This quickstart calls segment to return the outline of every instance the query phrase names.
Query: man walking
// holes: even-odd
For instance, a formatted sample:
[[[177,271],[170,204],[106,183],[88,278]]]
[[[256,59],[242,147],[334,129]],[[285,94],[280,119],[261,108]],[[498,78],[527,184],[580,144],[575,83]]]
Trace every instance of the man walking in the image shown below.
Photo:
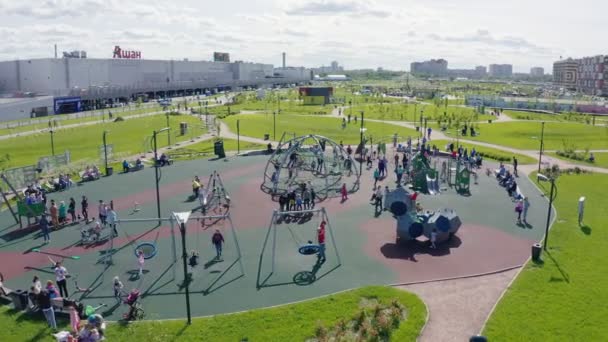
[[[216,230],[212,237],[212,242],[216,250],[216,258],[217,260],[221,260],[222,252],[222,246],[224,242],[224,240],[223,236],[217,228]]]
[[[101,223],[105,226],[107,223],[107,207],[104,201],[103,200],[99,200],[98,213],[99,218]]]
[[[88,201],[87,197],[83,195],[82,198],[81,205],[81,209],[82,215],[85,221],[85,223],[88,223]]]
[[[109,225],[112,229],[112,237],[117,237],[118,235],[117,228],[116,228],[118,217],[117,219],[117,214],[114,210],[113,208],[110,208],[108,212],[107,221]]]
[[[514,155],[513,159],[513,163],[514,175],[516,177],[518,177],[518,172],[517,167],[518,169],[518,161],[516,157]]]

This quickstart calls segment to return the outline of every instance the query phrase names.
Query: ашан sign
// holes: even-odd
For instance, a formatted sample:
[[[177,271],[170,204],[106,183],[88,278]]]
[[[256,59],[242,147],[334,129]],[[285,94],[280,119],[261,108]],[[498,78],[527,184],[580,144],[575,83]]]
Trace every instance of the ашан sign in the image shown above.
[[[114,47],[113,58],[132,59],[141,59],[141,52],[139,51],[128,50],[124,50],[119,46],[118,45]]]

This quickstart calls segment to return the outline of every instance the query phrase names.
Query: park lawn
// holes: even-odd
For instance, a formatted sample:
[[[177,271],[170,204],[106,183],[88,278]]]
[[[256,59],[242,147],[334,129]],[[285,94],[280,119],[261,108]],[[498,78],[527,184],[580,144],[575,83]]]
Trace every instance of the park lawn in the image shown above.
[[[329,329],[343,319],[347,321],[353,319],[366,299],[376,299],[380,304],[387,305],[396,300],[406,308],[407,317],[391,335],[391,341],[415,341],[425,323],[427,312],[424,304],[415,294],[389,287],[370,286],[293,304],[238,313],[193,319],[192,325],[188,326],[184,320],[156,321],[149,321],[126,325],[110,324],[107,329],[107,337],[108,341],[248,341],[304,341],[315,336],[315,330],[321,324]],[[9,342],[26,341],[53,341],[42,317],[38,320],[5,307],[0,307],[0,341]],[[65,326],[67,322],[62,322],[61,326]]]
[[[589,124],[593,122],[593,116],[577,113],[565,113],[553,114],[543,113],[527,112],[519,111],[505,110],[503,114],[517,120],[528,120],[549,121],[572,122],[587,123]],[[600,124],[604,124],[607,120],[603,117],[595,117],[596,125]]]
[[[197,159],[199,157],[214,154],[214,144],[217,139],[209,139],[193,144],[184,147],[176,148],[167,153],[172,159],[181,160]],[[241,140],[240,143],[240,152],[255,150],[264,150],[268,147],[263,144],[249,142]],[[237,139],[230,139],[222,138],[225,151],[237,151]]]
[[[544,145],[546,150],[557,150],[564,149],[564,143],[568,148],[579,149],[608,149],[608,126],[592,126],[578,123],[552,122],[546,122],[544,133]],[[541,122],[502,122],[489,124],[485,123],[477,124],[480,135],[473,137],[467,136],[466,139],[471,140],[475,140],[527,150],[535,150],[539,149],[541,133]],[[455,134],[456,130],[449,130],[447,134]]]
[[[53,120],[57,122],[59,127],[67,125],[83,123],[94,121],[101,121],[108,120],[108,109],[105,109],[103,111],[99,110],[68,114],[54,115],[43,118],[25,119],[6,122],[1,124],[2,127],[9,125],[18,125],[15,127],[5,128],[0,128],[0,136],[49,128],[49,121]],[[113,108],[109,109],[113,113],[113,117],[126,117],[149,113],[162,112],[162,107],[158,106],[131,109],[128,107]],[[75,117],[76,114],[85,116],[83,117]],[[102,115],[99,113],[105,113]]]
[[[66,150],[70,150],[72,162],[84,159],[97,160],[100,156],[99,151],[102,144],[102,134],[104,130],[108,130],[107,139],[107,144],[114,144],[114,154],[135,154],[151,150],[151,137],[153,131],[167,126],[166,116],[149,116],[149,117],[129,119],[117,122],[109,122],[86,126],[64,129],[58,129],[54,134],[55,154],[61,154]],[[40,157],[51,155],[51,137],[49,132],[13,138],[0,141],[0,155],[9,154],[10,160],[5,167],[9,168],[36,164]],[[169,115],[171,128],[171,143],[187,140],[194,136],[202,135],[206,131],[197,117],[186,115]],[[179,136],[179,122],[188,122],[189,130],[186,136]],[[163,132],[158,135],[158,147],[167,146],[167,133]]]
[[[518,163],[522,165],[527,164],[536,164],[538,160],[529,156],[521,154],[513,153],[499,149],[487,147],[485,146],[463,142],[462,141],[458,143],[464,148],[468,149],[469,154],[473,147],[474,147],[477,152],[481,154],[483,158],[491,159],[497,161],[507,162],[511,163],[514,156],[518,159]],[[445,151],[448,144],[453,141],[456,146],[456,140],[449,141],[447,140],[431,140],[429,143],[432,145],[436,145],[441,151]]]
[[[309,116],[287,115],[282,114],[276,116],[276,140],[273,136],[273,115],[257,114],[247,114],[243,115],[236,115],[225,118],[225,122],[233,133],[236,133],[236,121],[240,119],[240,131],[241,135],[259,138],[263,138],[264,134],[270,134],[270,138],[278,141],[284,132],[290,133],[294,133],[298,136],[313,134],[324,136],[337,142],[341,141],[346,144],[358,144],[360,141],[360,121],[347,124],[345,129],[341,128],[342,119],[333,117],[315,117]],[[378,122],[365,122],[364,125],[367,130],[365,134],[373,137],[374,141],[378,141],[384,139],[389,139],[394,133],[398,133],[400,137],[417,136],[418,134],[415,130],[395,125]]]
[[[486,114],[479,114],[473,108],[450,106],[446,107],[429,104],[411,103],[393,103],[391,104],[358,104],[350,108],[345,108],[343,114],[347,115],[351,114],[360,116],[362,110],[365,118],[394,121],[398,121],[419,122],[421,113],[423,117],[431,121],[441,120],[446,122],[450,117],[452,121],[469,122],[486,121],[494,117]],[[444,117],[444,112],[447,113]]]
[[[526,340],[543,341],[604,341],[608,335],[608,326],[605,321],[608,314],[608,306],[604,305],[608,300],[607,286],[608,282],[608,250],[605,246],[605,242],[608,238],[608,228],[605,223],[605,192],[608,187],[608,174],[593,174],[577,175],[561,175],[557,182],[558,194],[555,204],[558,219],[551,229],[548,241],[549,251],[542,254],[543,264],[528,263],[507,291],[488,321],[484,332],[489,341],[500,340],[522,341]],[[580,196],[586,196],[584,226],[580,229],[577,223],[577,203]],[[531,210],[547,210],[547,202],[532,203]],[[541,183],[546,194],[549,188],[548,183]]]
[[[553,152],[549,152],[548,154],[553,157],[561,159],[567,161],[571,163],[576,164],[587,166],[593,166],[605,168],[608,168],[608,152],[594,152],[595,162],[591,163],[587,159],[583,161],[579,160],[576,160],[560,156]]]

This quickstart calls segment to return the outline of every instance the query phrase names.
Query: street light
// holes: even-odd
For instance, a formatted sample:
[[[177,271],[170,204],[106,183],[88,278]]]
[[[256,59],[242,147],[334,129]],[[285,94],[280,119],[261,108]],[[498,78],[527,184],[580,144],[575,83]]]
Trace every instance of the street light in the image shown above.
[[[547,248],[547,244],[549,231],[552,207],[553,202],[557,196],[557,189],[555,183],[555,177],[549,177],[545,175],[538,173],[537,178],[538,181],[550,182],[551,184],[547,217],[545,232],[545,236],[543,244],[543,248],[546,252]]]
[[[170,131],[170,125],[169,114],[167,111],[166,116],[166,126]],[[170,146],[171,145],[170,134],[169,132],[167,136],[168,138],[168,146]]]
[[[157,212],[159,220],[159,226],[161,223],[161,211],[160,205],[159,182],[160,179],[159,174],[159,167],[157,151],[157,134],[170,130],[167,126],[157,131],[153,131],[154,155],[155,178],[156,193],[157,207]]]
[[[53,157],[55,155],[54,140],[54,131],[55,130],[51,129],[49,131],[51,139],[51,145],[52,153]]]
[[[276,111],[273,111],[273,140],[276,141]]]
[[[106,176],[108,176],[108,164],[107,149],[106,136],[109,131],[108,130],[104,130],[102,137],[103,141],[104,151],[105,171]]]
[[[180,221],[180,230],[182,241],[182,255],[184,278],[185,292],[186,298],[187,318],[187,322],[189,326],[191,323],[191,315],[190,302],[189,283],[191,282],[191,278],[188,275],[188,268],[187,270],[188,265],[187,260],[188,256],[186,248],[186,228],[185,221]]]
[[[544,147],[544,131],[545,123],[543,120],[542,124],[541,133],[541,137],[539,153],[539,158],[538,171],[540,177],[541,166],[542,158]]]
[[[360,148],[361,146],[360,155],[360,171],[359,176],[361,176],[362,172],[362,168],[364,148],[363,137],[365,129],[364,128],[364,111],[362,111],[360,112],[361,116],[361,120],[360,137]]]

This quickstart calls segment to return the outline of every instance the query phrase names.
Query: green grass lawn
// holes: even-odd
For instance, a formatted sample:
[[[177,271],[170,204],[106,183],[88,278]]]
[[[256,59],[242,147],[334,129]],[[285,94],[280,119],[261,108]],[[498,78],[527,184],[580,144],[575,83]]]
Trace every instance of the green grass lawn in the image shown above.
[[[429,104],[406,104],[400,103],[398,104],[369,104],[357,105],[350,108],[345,109],[344,114],[360,115],[360,111],[364,111],[365,118],[384,120],[400,121],[419,122],[421,113],[430,121],[435,121],[440,119],[445,122],[450,118],[454,121],[466,122],[487,120],[494,118],[490,115],[476,113],[472,108],[449,106],[446,108],[443,106],[437,106]],[[444,117],[444,111],[446,114]]]
[[[119,122],[107,122],[102,124],[57,130],[54,134],[54,143],[56,155],[62,153],[66,150],[70,150],[72,162],[82,159],[90,159],[95,160],[99,158],[99,147],[102,143],[102,132],[108,129],[107,144],[113,144],[115,153],[135,154],[150,149],[150,145],[144,146],[145,139],[151,136],[153,131],[165,127],[167,123],[165,115],[141,118],[129,119]],[[5,167],[15,167],[35,164],[41,156],[51,155],[51,134],[46,132],[32,135],[7,139],[0,142],[0,155],[10,154],[10,160]],[[188,140],[195,135],[200,135],[204,133],[201,122],[197,117],[184,115],[173,116],[169,116],[171,128],[172,143],[179,141]],[[187,135],[180,136],[178,130],[180,121],[189,123],[189,131]],[[167,133],[163,132],[158,135],[158,147],[167,146]]]
[[[564,143],[569,147],[573,147],[573,149],[604,149],[608,148],[608,126],[593,126],[577,123],[545,122],[544,141],[546,150],[557,150],[564,149]],[[534,150],[539,148],[541,132],[541,122],[501,122],[503,123],[479,124],[478,132],[481,134],[476,137],[467,136],[466,139],[482,141],[527,150]],[[455,135],[456,130],[452,129],[447,132],[447,134]]]
[[[557,183],[559,194],[555,203],[558,217],[550,232],[548,242],[549,252],[542,255],[543,264],[528,263],[495,309],[484,331],[490,341],[604,341],[608,335],[608,326],[605,321],[608,314],[608,306],[604,305],[608,300],[607,286],[608,282],[608,250],[605,246],[608,235],[608,228],[605,223],[605,192],[608,187],[608,174],[560,176]],[[584,227],[579,227],[577,223],[577,203],[579,196],[586,196]],[[532,203],[531,210],[547,211],[547,202]],[[542,183],[546,193],[549,188],[548,184]]]
[[[177,160],[182,160],[195,159],[200,156],[213,155],[214,153],[214,145],[215,139],[210,139],[183,147],[173,149],[169,153],[170,157]],[[243,141],[241,139],[240,144],[240,151],[242,152],[250,150],[262,150],[267,148],[267,145]],[[223,138],[224,148],[225,151],[237,151],[237,139],[229,139]]]
[[[291,115],[276,115],[276,140],[279,140],[283,132],[291,133],[295,132],[297,136],[309,134],[315,134],[327,137],[338,142],[342,141],[346,144],[357,144],[360,140],[360,122],[347,124],[346,129],[341,128],[341,119],[330,117],[318,117]],[[225,123],[229,126],[231,131],[236,133],[236,121],[240,119],[240,135],[262,138],[265,133],[269,133],[272,140],[273,138],[273,115],[255,114],[247,114],[245,115],[236,115],[228,117],[224,119]],[[396,132],[403,137],[411,136],[416,137],[418,133],[414,130],[390,124],[376,122],[365,122],[365,128],[367,128],[366,135],[371,135],[376,142],[381,138],[387,138],[392,136]]]
[[[520,154],[515,154],[505,151],[499,149],[491,148],[475,144],[465,143],[460,143],[463,147],[468,149],[469,154],[473,147],[474,147],[477,152],[481,153],[482,157],[489,159],[511,163],[514,156],[517,157],[519,164],[536,164],[538,161],[535,159],[526,155]],[[445,146],[449,144],[452,141],[444,140],[433,140],[429,143],[436,144],[438,148],[442,151],[446,150]],[[456,140],[453,140],[453,141],[456,146]]]
[[[587,160],[584,161],[576,160],[557,155],[556,153],[550,152],[549,155],[569,162],[571,163],[583,165],[588,166],[594,166],[599,167],[608,168],[608,153],[603,152],[601,153],[594,153],[595,158],[595,162],[592,163]]]
[[[60,127],[62,126],[87,122],[108,120],[107,109],[103,111],[105,116],[96,116],[101,111],[93,111],[77,113],[86,116],[78,118],[73,114],[69,114],[55,115],[44,118],[26,119],[7,122],[0,126],[5,127],[5,124],[18,124],[19,126],[9,128],[0,128],[0,136],[24,132],[49,128],[48,120],[56,120]],[[127,117],[136,115],[163,111],[161,106],[152,106],[150,107],[146,107],[129,109],[128,107],[120,108],[112,108],[113,118],[120,117]]]
[[[514,119],[521,120],[531,120],[554,121],[567,122],[592,123],[592,116],[576,113],[569,113],[551,114],[528,112],[506,110],[502,113]],[[596,124],[602,124],[606,122],[606,119],[602,117],[596,117]]]
[[[407,317],[391,335],[391,341],[415,341],[425,323],[426,315],[426,307],[416,295],[389,287],[372,286],[340,293],[294,304],[233,314],[194,319],[190,327],[182,320],[144,322],[127,325],[112,324],[107,327],[107,341],[246,341],[304,341],[315,336],[315,330],[321,323],[326,327],[333,326],[343,319],[348,320],[353,319],[365,299],[372,299],[386,305],[397,299],[407,310]],[[35,319],[13,311],[5,307],[0,307],[0,340],[5,342],[22,341],[54,341],[50,336],[50,330],[46,328],[43,319]]]

